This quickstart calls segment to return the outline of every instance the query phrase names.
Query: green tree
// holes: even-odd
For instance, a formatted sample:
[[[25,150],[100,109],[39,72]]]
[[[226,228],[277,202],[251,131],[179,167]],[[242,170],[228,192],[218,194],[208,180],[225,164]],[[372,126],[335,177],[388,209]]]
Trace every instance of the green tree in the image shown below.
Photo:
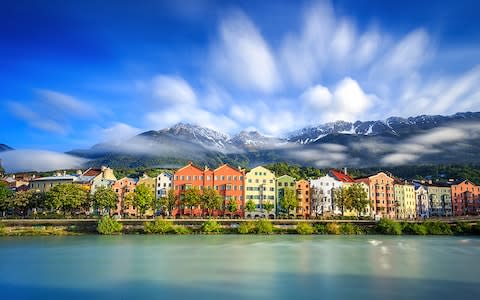
[[[227,206],[227,208],[231,215],[232,216],[238,209],[237,201],[232,197],[231,197]]]
[[[51,209],[58,211],[63,211],[64,214],[70,213],[70,214],[79,209],[84,208],[88,206],[88,195],[86,190],[79,185],[73,184],[60,184],[53,187],[46,195],[46,206]]]
[[[348,190],[349,197],[351,200],[351,208],[348,209],[353,209],[357,212],[357,216],[360,216],[361,213],[366,211],[366,209],[369,205],[368,193],[365,191],[361,184],[356,183],[352,185],[351,185]]]
[[[196,187],[191,187],[186,190],[184,194],[184,199],[183,203],[184,207],[186,207],[190,208],[190,216],[193,216],[193,208],[196,207],[201,204],[202,197],[201,196],[200,190]]]
[[[144,184],[142,183],[135,188],[135,192],[133,194],[133,203],[132,203],[135,207],[137,211],[137,215],[143,216],[148,209],[152,207],[152,203],[154,202],[155,196],[154,192],[148,187]]]
[[[161,198],[160,201],[160,206],[161,206],[163,210],[167,211],[169,216],[171,216],[176,205],[176,198],[175,193],[173,189],[170,189],[167,193],[167,195]]]
[[[274,204],[270,201],[265,201],[267,202],[263,203],[263,207],[266,211],[268,215],[274,208]]]
[[[97,189],[93,195],[93,199],[92,197],[94,207],[98,209],[101,213],[103,215],[105,211],[106,211],[109,215],[111,210],[116,208],[118,200],[118,195],[111,188],[105,187],[102,186]]]
[[[340,208],[343,217],[345,209],[350,209],[352,206],[352,201],[350,193],[348,192],[349,188],[350,187],[341,187],[334,190],[334,194],[333,201],[335,206],[339,208]]]
[[[13,209],[14,213],[14,214],[19,215],[24,217],[27,216],[28,211],[32,206],[32,202],[33,191],[19,191],[14,194],[9,198],[10,200],[10,204],[9,206]]]
[[[288,215],[290,214],[290,211],[295,209],[298,205],[298,200],[296,196],[295,191],[292,189],[287,187],[284,191],[284,196],[280,200],[280,205],[283,211]]]
[[[250,213],[254,212],[256,210],[256,206],[254,202],[252,200],[248,200],[246,203],[245,210]]]
[[[211,188],[206,188],[208,189],[204,189],[201,199],[202,207],[206,209],[209,216],[211,216],[214,210],[216,209],[218,210],[222,208],[222,204],[223,200],[222,198],[217,191]]]
[[[13,194],[13,193],[8,187],[3,184],[0,184],[0,209],[2,212],[2,216],[6,216],[5,215],[9,208],[10,204],[10,199]]]

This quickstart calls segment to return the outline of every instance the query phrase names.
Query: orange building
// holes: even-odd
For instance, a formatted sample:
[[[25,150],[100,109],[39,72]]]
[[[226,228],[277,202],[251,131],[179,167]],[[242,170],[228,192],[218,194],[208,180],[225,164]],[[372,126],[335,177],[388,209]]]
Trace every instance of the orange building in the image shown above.
[[[395,198],[394,185],[394,178],[390,176],[383,172],[379,172],[379,173],[369,176],[355,179],[356,182],[362,182],[368,185],[369,189],[369,195],[370,203],[372,211],[375,216],[382,217],[395,218],[396,210]]]
[[[298,202],[297,212],[297,216],[300,216],[304,218],[309,218],[310,216],[310,205],[311,207],[310,198],[310,183],[306,180],[302,179],[297,181],[296,182],[296,190]]]
[[[202,192],[205,188],[211,188],[216,190],[223,200],[223,206],[225,209],[213,211],[213,216],[223,215],[225,214],[234,217],[243,217],[245,196],[244,191],[245,170],[239,168],[235,168],[225,164],[213,170],[206,167],[202,169],[190,163],[174,172],[173,181],[174,190],[177,198],[177,208],[174,209],[173,216],[186,215],[202,216],[208,212],[196,206],[191,213],[190,208],[181,206],[184,192],[189,188],[196,187]],[[237,202],[237,211],[233,213],[228,212],[226,207],[230,200]]]
[[[480,210],[480,187],[475,185],[467,179],[462,181],[454,182],[451,186],[451,193],[453,216],[467,215],[475,215],[479,214]]]
[[[116,193],[118,197],[117,206],[116,210],[111,212],[111,214],[116,214],[123,217],[128,216],[136,216],[136,211],[135,207],[131,206],[132,205],[127,206],[125,201],[128,194],[134,193],[136,186],[136,180],[129,178],[125,177],[116,181],[112,184],[112,188]]]

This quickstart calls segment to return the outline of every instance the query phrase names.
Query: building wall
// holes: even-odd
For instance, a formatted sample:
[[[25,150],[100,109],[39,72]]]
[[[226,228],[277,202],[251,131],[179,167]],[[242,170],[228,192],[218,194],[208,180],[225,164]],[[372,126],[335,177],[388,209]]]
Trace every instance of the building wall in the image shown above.
[[[428,198],[428,193],[427,189],[423,186],[419,186],[415,191],[416,195],[416,217],[421,219],[424,218],[429,218],[430,216],[430,204]]]
[[[296,182],[296,193],[298,201],[297,216],[300,216],[305,218],[309,218],[310,216],[311,211],[310,190],[310,183],[306,180],[302,179]]]
[[[340,181],[336,180],[333,176],[326,175],[325,176],[315,179],[310,180],[310,189],[315,189],[316,191],[314,197],[320,197],[320,199],[316,199],[313,201],[318,201],[317,211],[312,212],[319,215],[332,214],[340,214],[341,212],[339,208],[334,208],[333,201],[334,193],[334,189],[339,188],[344,184]]]
[[[282,209],[280,203],[283,198],[285,193],[285,189],[288,188],[292,189],[294,191],[296,187],[295,182],[295,178],[292,177],[287,175],[284,175],[277,178],[276,179],[276,214],[278,215],[282,213]]]
[[[480,191],[480,187],[475,185],[471,182],[467,180],[462,182],[451,186],[451,194],[453,213],[455,216],[468,215],[475,215],[479,214],[480,210],[480,197],[479,199]]]
[[[146,187],[150,189],[153,195],[155,196],[156,188],[156,178],[151,178],[145,174],[141,177],[140,177],[136,185],[137,186],[139,186],[141,184],[145,185]],[[148,217],[153,216],[156,212],[155,213],[152,209],[148,209],[145,213],[144,215]]]
[[[130,205],[127,206],[125,202],[127,195],[134,193],[136,186],[136,182],[132,179],[126,177],[116,181],[112,185],[112,189],[117,193],[118,199],[117,203],[117,207],[112,213],[123,217],[130,216],[136,216],[136,210],[134,206]]]
[[[367,206],[364,211],[359,213],[355,210],[347,210],[347,208],[344,212],[344,216],[349,216],[354,217],[358,216],[367,217],[372,217],[371,213],[370,200]],[[354,184],[359,184],[363,189],[366,193],[368,200],[369,191],[369,187],[366,183],[362,182],[344,182],[343,185],[344,188],[352,186]]]
[[[29,183],[29,189],[34,190],[37,192],[41,192],[42,193],[50,191],[50,189],[57,185],[62,184],[69,184],[73,183],[73,178],[69,179],[61,179],[41,180],[34,180]]]
[[[246,190],[245,191],[245,202],[252,200],[256,206],[256,210],[253,212],[245,212],[246,217],[263,217],[274,216],[276,210],[275,206],[271,212],[267,212],[263,209],[262,204],[268,201],[272,202],[276,207],[276,192],[275,188],[276,186],[274,173],[267,169],[261,166],[254,168],[249,172],[245,175],[246,180],[245,183]]]
[[[214,170],[206,168],[202,169],[190,163],[186,166],[176,171],[173,176],[173,182],[178,208],[174,210],[173,215],[186,214],[190,214],[190,208],[182,206],[183,195],[186,189],[190,187],[197,187],[202,192],[204,189],[209,187],[216,190],[223,199],[224,206],[232,199],[236,201],[238,209],[232,216],[243,217],[243,212],[245,197],[244,191],[245,187],[245,170],[234,168],[228,165],[223,165]],[[207,213],[207,210],[203,211],[199,206],[191,212],[194,216],[200,216]],[[213,216],[216,216],[231,213],[223,209],[213,211]]]
[[[414,219],[416,216],[416,198],[415,189],[413,185],[409,184],[394,184],[395,196],[395,200],[397,205],[396,208],[396,215],[397,219]]]
[[[451,190],[451,186],[441,186],[427,185],[426,188],[427,188],[430,207],[430,215],[433,217],[439,217],[452,216],[452,207]]]
[[[373,215],[380,217],[395,218],[396,211],[395,206],[394,183],[394,179],[390,177],[386,174],[381,172],[369,177],[356,180],[359,182],[365,182],[369,187],[369,196]]]
[[[158,199],[167,196],[168,192],[172,187],[172,179],[173,175],[164,172],[164,173],[159,174],[156,178],[156,198]]]

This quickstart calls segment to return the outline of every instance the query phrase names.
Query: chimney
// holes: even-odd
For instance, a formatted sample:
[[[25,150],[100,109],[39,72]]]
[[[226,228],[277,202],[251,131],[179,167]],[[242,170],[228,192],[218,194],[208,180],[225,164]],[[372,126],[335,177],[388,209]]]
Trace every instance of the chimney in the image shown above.
[[[344,171],[344,175],[348,175],[347,169],[345,166],[343,170]]]

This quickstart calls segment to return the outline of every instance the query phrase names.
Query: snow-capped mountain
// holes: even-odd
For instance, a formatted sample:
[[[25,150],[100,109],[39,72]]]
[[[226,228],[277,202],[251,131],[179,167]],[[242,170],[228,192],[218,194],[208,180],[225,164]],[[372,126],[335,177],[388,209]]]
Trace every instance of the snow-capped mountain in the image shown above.
[[[267,136],[255,131],[243,131],[231,137],[224,133],[196,125],[180,123],[168,128],[144,132],[120,144],[100,143],[87,150],[76,150],[68,153],[92,159],[92,165],[105,164],[115,167],[130,167],[172,164],[180,164],[191,160],[200,164],[214,165],[222,162],[245,165],[264,164],[279,161],[306,164],[335,166],[356,165],[368,166],[403,161],[410,163],[420,160],[424,163],[441,163],[480,162],[480,158],[475,154],[480,152],[480,141],[475,137],[480,136],[480,112],[468,112],[445,116],[420,116],[407,118],[391,117],[385,120],[348,122],[340,121],[307,127],[293,132],[285,137],[275,137]],[[458,137],[444,137],[453,131],[462,137],[461,143],[450,143],[441,141],[457,141]]]
[[[435,116],[424,115],[406,118],[396,117],[390,117],[385,120],[369,121],[361,122],[363,121],[350,122],[340,121],[323,124],[316,126],[307,127],[290,133],[287,136],[288,141],[303,144],[308,144],[313,143],[329,135],[342,134],[374,136],[380,135],[383,136],[403,136],[411,134],[419,130],[426,130],[445,125],[451,122],[470,121],[480,121],[480,112],[468,112],[464,113],[459,113],[449,116],[433,115]]]
[[[257,131],[242,131],[227,142],[239,149],[250,150],[268,149],[278,147],[286,143],[287,141],[281,138],[271,137],[263,135]]]
[[[0,152],[3,151],[13,150],[14,149],[5,144],[0,144]]]

